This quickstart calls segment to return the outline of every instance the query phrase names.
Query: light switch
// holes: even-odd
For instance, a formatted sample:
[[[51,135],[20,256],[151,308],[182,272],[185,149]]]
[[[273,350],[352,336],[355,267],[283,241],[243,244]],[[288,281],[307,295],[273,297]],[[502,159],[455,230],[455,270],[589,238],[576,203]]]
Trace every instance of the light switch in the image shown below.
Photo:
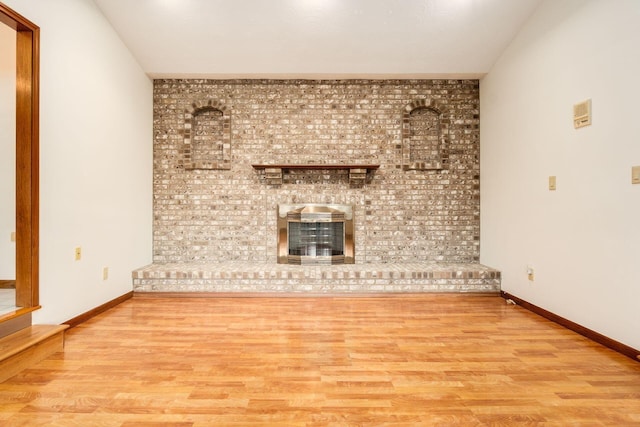
[[[10,241],[12,242],[16,242],[16,232],[11,232]]]
[[[640,166],[633,166],[632,169],[632,184],[640,184]]]
[[[548,183],[550,192],[551,191],[555,191],[556,189],[556,176],[549,176]]]

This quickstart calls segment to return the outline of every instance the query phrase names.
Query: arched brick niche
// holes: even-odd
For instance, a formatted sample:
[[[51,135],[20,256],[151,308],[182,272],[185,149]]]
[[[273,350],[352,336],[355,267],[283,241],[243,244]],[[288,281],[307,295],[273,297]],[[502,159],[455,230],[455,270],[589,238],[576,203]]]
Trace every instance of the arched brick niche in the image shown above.
[[[230,116],[225,105],[218,101],[208,100],[191,104],[194,109],[185,111],[184,126],[184,137],[183,160],[185,169],[231,169],[231,143]]]
[[[443,169],[447,161],[445,150],[449,124],[449,120],[446,116],[446,110],[435,101],[427,100],[416,100],[405,107],[403,115],[402,137],[402,162],[404,170],[436,170]]]

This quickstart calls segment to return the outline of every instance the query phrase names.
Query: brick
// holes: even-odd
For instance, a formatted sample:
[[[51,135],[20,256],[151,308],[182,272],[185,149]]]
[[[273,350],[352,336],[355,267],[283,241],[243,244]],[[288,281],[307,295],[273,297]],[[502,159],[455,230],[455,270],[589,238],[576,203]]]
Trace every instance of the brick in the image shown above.
[[[479,260],[479,88],[477,80],[216,80],[178,79],[154,81],[154,263],[276,262],[276,206],[283,203],[329,203],[354,205],[356,264],[414,262],[473,263]],[[447,135],[437,170],[403,170],[403,140],[407,106],[435,106],[444,113],[441,124]],[[230,136],[220,143],[225,154],[215,166],[228,169],[188,169],[183,166],[192,160],[190,147],[185,147],[185,133],[190,128],[191,112],[203,106],[215,106],[229,115],[224,133]],[[380,168],[362,184],[349,177],[349,172],[342,170],[295,171],[284,173],[281,180],[262,180],[260,173],[250,166],[254,163],[318,163],[381,164]]]

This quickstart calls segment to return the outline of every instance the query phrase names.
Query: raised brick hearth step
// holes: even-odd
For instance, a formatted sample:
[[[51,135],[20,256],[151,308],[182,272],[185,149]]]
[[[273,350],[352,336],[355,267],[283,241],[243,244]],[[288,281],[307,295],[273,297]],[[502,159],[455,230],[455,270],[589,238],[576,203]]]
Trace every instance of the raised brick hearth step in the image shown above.
[[[499,271],[480,264],[447,264],[425,263],[379,264],[360,264],[321,266],[300,266],[270,263],[227,262],[211,264],[185,263],[163,264],[153,264],[134,270],[132,274],[134,292],[238,292],[251,293],[268,292],[323,294],[338,293],[431,292],[500,292],[501,275]]]

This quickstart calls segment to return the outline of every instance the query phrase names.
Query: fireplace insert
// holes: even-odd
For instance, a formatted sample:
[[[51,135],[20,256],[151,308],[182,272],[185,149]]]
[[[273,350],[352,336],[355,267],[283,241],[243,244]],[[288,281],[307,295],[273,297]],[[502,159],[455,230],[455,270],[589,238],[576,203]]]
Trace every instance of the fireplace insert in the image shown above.
[[[354,264],[354,245],[353,206],[347,205],[299,204],[301,205],[278,205],[278,263],[286,264],[309,265]]]

